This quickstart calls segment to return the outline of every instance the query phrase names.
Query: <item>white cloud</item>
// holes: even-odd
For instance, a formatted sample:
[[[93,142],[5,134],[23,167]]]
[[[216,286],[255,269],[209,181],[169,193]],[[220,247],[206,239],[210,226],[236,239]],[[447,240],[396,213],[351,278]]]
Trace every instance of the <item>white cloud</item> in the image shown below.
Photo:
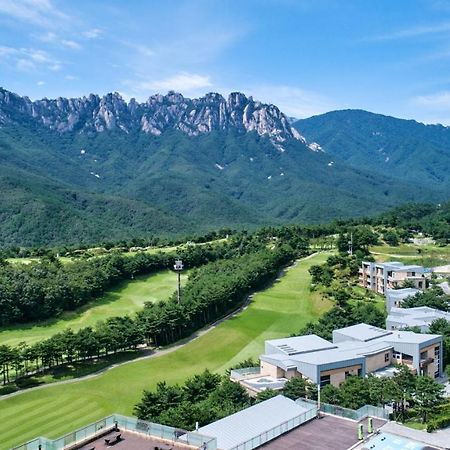
[[[61,65],[59,61],[47,52],[43,50],[30,48],[19,48],[3,46],[0,46],[0,57],[1,55],[0,64],[4,64],[10,66],[14,64],[18,70],[29,71],[45,68],[54,71],[61,70]]]
[[[204,90],[212,86],[212,83],[209,76],[208,76],[183,72],[176,75],[164,79],[154,80],[150,80],[126,81],[125,84],[129,86],[138,94],[146,96],[155,92],[162,93],[172,90],[188,95],[197,95],[200,93],[205,93]]]
[[[49,31],[45,33],[37,36],[40,41],[57,46],[60,46],[72,49],[77,50],[81,49],[81,45],[77,42],[71,39],[62,38],[52,31]]]
[[[74,49],[76,50],[81,48],[80,44],[72,40],[68,40],[64,39],[61,42],[61,44],[69,48]]]
[[[87,30],[81,33],[82,35],[83,36],[88,39],[95,39],[99,37],[103,32],[101,29],[97,28],[92,28],[94,29]]]
[[[55,7],[50,0],[0,0],[0,13],[25,22],[44,28],[52,28],[58,25],[59,22],[67,20],[68,16]]]
[[[333,101],[315,92],[288,85],[258,85],[253,87],[244,89],[243,92],[249,95],[253,95],[255,98],[264,102],[275,104],[283,113],[296,118],[304,118],[324,113],[337,108]]]
[[[434,110],[446,110],[450,109],[450,91],[442,91],[434,94],[418,96],[413,98],[412,101],[415,104],[427,109]]]
[[[36,82],[37,86],[42,86],[46,84],[45,81],[40,80],[39,82],[38,80],[37,84]]]
[[[450,31],[450,22],[443,22],[443,23],[428,25],[419,25],[399,30],[393,31],[389,33],[368,37],[363,40],[370,41],[388,41],[392,40],[405,39],[429,35],[445,33]]]
[[[66,75],[64,78],[69,81],[72,81],[78,79],[78,77],[71,75]]]

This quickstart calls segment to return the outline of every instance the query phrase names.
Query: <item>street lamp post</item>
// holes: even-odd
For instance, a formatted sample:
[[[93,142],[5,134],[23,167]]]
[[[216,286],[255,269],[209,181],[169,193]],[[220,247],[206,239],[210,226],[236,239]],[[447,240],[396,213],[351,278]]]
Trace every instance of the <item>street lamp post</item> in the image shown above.
[[[174,269],[177,273],[177,296],[178,304],[180,304],[181,288],[181,272],[183,269],[183,265],[182,260],[176,260],[174,265]]]

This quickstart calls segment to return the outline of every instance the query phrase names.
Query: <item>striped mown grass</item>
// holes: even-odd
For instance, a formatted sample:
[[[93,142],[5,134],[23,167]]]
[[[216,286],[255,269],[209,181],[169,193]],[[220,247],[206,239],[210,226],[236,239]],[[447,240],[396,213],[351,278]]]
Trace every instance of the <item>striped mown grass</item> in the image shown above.
[[[265,339],[287,336],[297,331],[307,322],[316,319],[332,306],[328,301],[320,298],[319,294],[309,292],[310,278],[308,270],[311,265],[324,262],[328,254],[320,254],[300,262],[269,288],[256,294],[248,308],[177,350],[151,359],[136,361],[113,369],[95,378],[64,385],[54,385],[41,390],[30,391],[0,401],[0,421],[2,428],[0,448],[5,449],[40,435],[54,438],[97,419],[115,412],[127,415],[133,414],[133,406],[139,401],[143,389],[153,388],[160,379],[171,383],[182,382],[185,378],[208,368],[213,371],[222,372],[233,363],[251,356],[256,358],[262,351]]]

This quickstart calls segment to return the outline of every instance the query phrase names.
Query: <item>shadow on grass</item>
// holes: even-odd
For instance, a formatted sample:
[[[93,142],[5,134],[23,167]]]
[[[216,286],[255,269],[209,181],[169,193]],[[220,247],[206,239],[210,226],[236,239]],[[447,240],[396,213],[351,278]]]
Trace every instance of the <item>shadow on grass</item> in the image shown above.
[[[30,330],[36,327],[46,328],[51,327],[61,321],[66,322],[78,319],[85,313],[92,308],[102,306],[106,306],[120,300],[125,290],[129,288],[130,284],[133,284],[137,282],[147,281],[158,274],[159,272],[154,274],[137,276],[132,280],[122,280],[117,286],[106,292],[97,298],[92,300],[76,309],[71,311],[65,311],[59,316],[41,321],[36,321],[25,323],[20,323],[3,327],[0,328],[0,332],[15,331],[19,330],[22,331]]]
[[[16,381],[0,387],[0,396],[9,394],[43,385],[54,383],[60,381],[70,380],[94,374],[103,370],[115,364],[126,362],[141,357],[146,353],[141,350],[130,350],[98,358],[90,359],[82,361],[78,361],[70,364],[68,363],[53,369],[48,369],[41,373],[21,378]]]

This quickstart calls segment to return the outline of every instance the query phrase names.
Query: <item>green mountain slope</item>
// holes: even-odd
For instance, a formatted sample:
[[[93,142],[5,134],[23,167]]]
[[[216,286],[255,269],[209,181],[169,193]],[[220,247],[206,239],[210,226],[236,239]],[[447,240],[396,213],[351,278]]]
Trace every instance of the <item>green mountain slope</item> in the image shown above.
[[[345,110],[331,112],[295,122],[293,126],[302,133],[308,141],[314,141],[320,144],[324,151],[331,156],[341,159],[354,167],[363,168],[400,180],[417,184],[417,190],[425,186],[448,194],[450,190],[450,129],[441,125],[425,125],[412,120],[404,120],[360,110]]]
[[[411,155],[420,155],[412,140],[405,151],[390,144],[397,139],[393,124],[390,131],[372,126],[375,137],[392,138],[385,146],[392,149],[390,164],[380,162],[372,154],[380,153],[360,129],[357,138],[351,135],[354,125],[342,126],[335,139],[334,123],[321,125],[333,145],[324,143],[327,152],[314,151],[288,123],[286,118],[274,105],[264,105],[235,92],[227,100],[215,93],[193,101],[175,93],[152,97],[144,104],[126,103],[118,95],[34,102],[0,89],[0,245],[42,245],[92,243],[125,237],[202,232],[223,226],[248,227],[291,222],[321,222],[335,218],[372,214],[405,202],[444,200],[449,192],[448,175],[435,160],[447,165],[445,150],[433,151],[432,156],[419,164]],[[297,124],[311,142],[312,131],[305,120]]]

